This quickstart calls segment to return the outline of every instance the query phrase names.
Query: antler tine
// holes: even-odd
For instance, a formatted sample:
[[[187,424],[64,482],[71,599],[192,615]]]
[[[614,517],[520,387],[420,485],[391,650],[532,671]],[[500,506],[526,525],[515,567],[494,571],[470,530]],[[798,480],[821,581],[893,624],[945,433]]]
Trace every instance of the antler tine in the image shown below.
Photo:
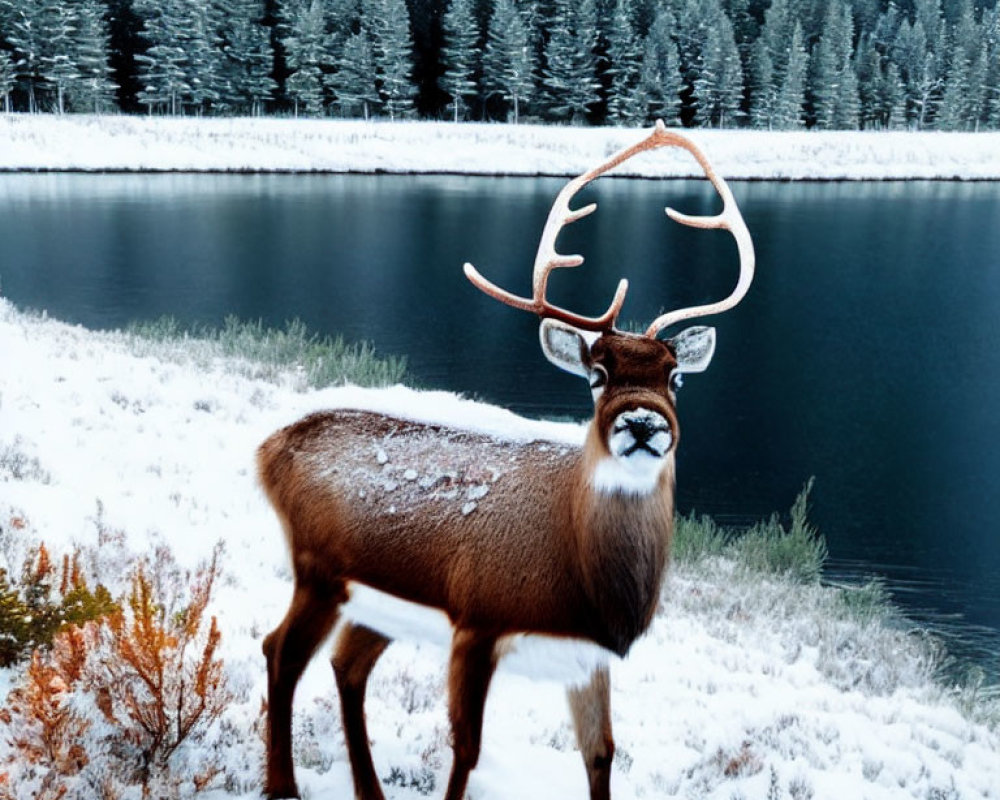
[[[560,192],[550,210],[537,250],[533,272],[533,295],[531,299],[520,297],[498,287],[484,277],[469,262],[464,265],[464,273],[472,283],[490,296],[515,308],[535,312],[540,316],[558,319],[585,330],[602,331],[612,330],[623,305],[628,285],[627,280],[621,278],[608,311],[597,317],[582,316],[549,303],[546,297],[548,278],[553,269],[579,266],[585,261],[581,255],[561,255],[555,249],[555,241],[563,227],[594,212],[598,206],[594,202],[575,210],[569,208],[569,200],[586,185],[638,153],[664,144],[660,137],[665,131],[661,121],[654,132],[644,140],[613,155],[606,161],[567,183]]]
[[[532,298],[523,298],[500,288],[485,278],[469,262],[464,265],[465,274],[473,284],[490,296],[513,307],[563,321],[582,329],[603,332],[613,330],[624,301],[628,285],[624,278],[620,281],[611,304],[606,312],[598,317],[582,316],[548,303],[546,296],[548,279],[553,269],[579,266],[585,261],[581,255],[561,255],[555,249],[556,239],[564,226],[594,212],[598,206],[592,203],[575,210],[569,208],[570,199],[586,185],[638,153],[667,145],[682,147],[694,156],[723,200],[723,212],[714,216],[689,216],[668,207],[666,212],[670,218],[682,224],[700,228],[722,228],[730,231],[735,237],[739,251],[741,270],[737,286],[729,297],[716,303],[668,312],[654,320],[644,335],[653,338],[663,329],[678,321],[692,317],[720,313],[737,304],[747,292],[753,276],[755,259],[752,240],[729,188],[725,181],[717,174],[705,155],[695,143],[679,133],[668,131],[661,119],[647,138],[612,155],[609,159],[567,183],[556,197],[545,224],[534,263]]]
[[[736,286],[729,296],[718,302],[671,311],[655,318],[644,335],[654,339],[660,331],[682,320],[721,313],[738,304],[746,294],[752,281],[755,267],[755,254],[751,236],[730,189],[724,179],[716,173],[708,158],[694,142],[676,133],[671,133],[660,127],[662,123],[657,122],[657,131],[676,145],[690,152],[698,162],[723,201],[723,210],[716,216],[694,216],[681,213],[670,207],[665,209],[667,215],[673,220],[681,224],[702,229],[724,229],[730,231],[736,241],[740,262],[740,274]]]

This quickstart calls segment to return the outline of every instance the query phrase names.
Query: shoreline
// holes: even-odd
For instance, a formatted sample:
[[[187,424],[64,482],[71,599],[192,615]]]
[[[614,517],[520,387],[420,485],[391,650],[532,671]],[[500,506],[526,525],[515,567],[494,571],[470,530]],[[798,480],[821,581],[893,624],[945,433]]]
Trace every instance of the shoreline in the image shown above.
[[[531,179],[563,179],[575,177],[571,174],[560,172],[500,172],[482,173],[444,170],[422,171],[381,168],[368,170],[348,169],[226,168],[193,169],[183,168],[144,168],[18,167],[0,167],[0,175],[165,175],[262,176],[266,175],[285,176],[334,176],[455,177]],[[938,176],[864,178],[838,177],[726,177],[727,183],[838,184],[871,183],[1000,183],[1000,177]],[[699,176],[677,176],[609,175],[612,180],[631,181],[674,180],[680,181],[698,180]]]
[[[92,173],[317,174],[402,174],[513,177],[572,177],[642,137],[641,129],[571,127],[497,123],[408,121],[401,122],[319,119],[0,114],[0,172],[7,174],[53,172]],[[829,182],[852,181],[1000,181],[1000,132],[966,133],[879,131],[783,131],[684,129],[709,154],[718,173],[733,181]],[[640,178],[702,178],[701,170],[689,155],[678,148],[664,148],[642,155],[618,168],[614,176]]]

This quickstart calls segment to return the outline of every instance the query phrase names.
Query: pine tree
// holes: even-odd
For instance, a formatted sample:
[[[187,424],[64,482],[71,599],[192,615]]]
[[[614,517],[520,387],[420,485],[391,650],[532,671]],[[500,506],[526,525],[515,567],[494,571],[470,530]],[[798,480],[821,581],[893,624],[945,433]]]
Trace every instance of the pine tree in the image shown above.
[[[928,55],[926,36],[922,24],[919,19],[913,25],[907,19],[901,24],[892,53],[892,60],[899,65],[904,94],[905,113],[908,126],[915,129],[922,127],[922,111],[923,103],[922,78],[925,74]]]
[[[807,74],[809,57],[804,46],[801,25],[796,21],[789,48],[789,53],[782,82],[776,98],[775,119],[775,127],[789,129],[804,126],[803,110],[805,95],[805,83]]]
[[[451,98],[454,111],[454,121],[458,123],[461,109],[478,93],[475,78],[478,67],[478,44],[480,35],[474,12],[473,0],[452,0],[442,20],[442,25],[444,41],[441,52],[445,70],[439,81],[440,88]]]
[[[363,23],[361,30],[349,36],[344,45],[340,66],[336,74],[331,78],[330,83],[336,97],[336,105],[345,116],[354,116],[360,110],[367,121],[372,111],[379,107],[379,97],[375,83],[375,71],[369,35]]]
[[[237,108],[248,109],[254,117],[263,113],[264,103],[272,99],[278,85],[271,76],[273,64],[273,52],[268,31],[261,23],[264,13],[262,0],[234,0],[225,19],[222,50],[227,59],[224,69],[226,76],[226,91],[223,99],[226,104]]]
[[[733,126],[738,118],[744,89],[741,63],[731,24],[725,15],[720,15],[717,21],[709,28],[705,43],[700,73],[694,85],[694,93],[697,99],[696,121],[699,125],[722,127]]]
[[[40,57],[41,75],[47,86],[55,91],[55,111],[61,114],[65,112],[67,92],[80,77],[75,60],[77,25],[76,8],[59,2],[48,2],[39,3],[44,43],[44,48]]]
[[[777,95],[774,81],[772,61],[765,41],[762,36],[755,42],[751,51],[749,75],[750,121],[753,128],[770,130],[773,126]]]
[[[179,114],[192,89],[186,81],[188,57],[185,48],[185,38],[183,27],[185,23],[184,0],[135,0],[134,10],[144,19],[141,35],[150,45],[144,54],[136,55],[136,61],[140,63],[140,77],[144,86],[137,99],[152,112],[154,107],[165,108],[169,114]]]
[[[683,120],[701,124],[711,118],[711,112],[701,107],[705,101],[699,94],[699,88],[705,90],[704,81],[710,85],[714,82],[711,76],[703,77],[708,56],[709,39],[714,36],[714,30],[724,16],[718,0],[680,0],[679,12],[675,18],[674,34],[680,62],[680,69],[683,85],[681,91]],[[732,34],[730,25],[729,30],[730,39]]]
[[[829,129],[835,127],[835,119],[838,115],[838,104],[844,102],[843,91],[845,73],[854,71],[851,62],[853,43],[853,25],[849,9],[839,0],[831,0],[824,22],[822,36],[813,54],[811,76],[815,126],[820,129]]]
[[[752,45],[759,35],[759,25],[750,9],[750,0],[729,0],[723,4],[733,28],[734,39],[740,52],[741,59],[745,65],[749,62]]]
[[[881,107],[884,124],[887,129],[897,129],[905,126],[905,91],[898,66],[891,62],[887,65],[882,84]]]
[[[763,27],[751,51],[750,72],[750,110],[751,122],[754,127],[769,129],[780,126],[778,119],[779,98],[784,88],[793,89],[795,80],[786,86],[786,75],[793,52],[791,45],[796,21],[790,9],[788,0],[773,0],[765,14]],[[800,25],[800,43],[802,35]]]
[[[545,66],[543,71],[545,90],[544,99],[547,115],[554,119],[578,123],[583,121],[600,99],[598,92],[596,47],[597,41],[597,12],[595,0],[555,0],[554,13],[550,23],[550,36],[545,49]]]
[[[640,91],[641,49],[630,18],[628,0],[618,0],[610,15],[607,33],[607,66],[605,73],[611,80],[608,96],[608,120],[614,124],[631,125],[644,121],[646,114],[645,94]]]
[[[789,60],[793,53],[791,46],[796,19],[789,7],[789,0],[773,0],[765,13],[764,24],[761,31],[760,38],[770,60],[771,66],[773,86],[776,92],[784,83]],[[802,36],[800,25],[800,41]]]
[[[12,56],[6,50],[0,50],[0,96],[3,100],[3,109],[6,114],[12,112],[11,96],[16,80],[16,74],[14,62]]]
[[[287,79],[286,89],[293,101],[296,117],[300,110],[311,116],[323,115],[324,107],[324,98],[321,66],[324,60],[325,46],[325,18],[322,0],[310,0],[297,10],[291,21],[291,31],[284,41],[288,66],[293,71]]]
[[[187,57],[184,65],[185,81],[190,88],[187,99],[199,115],[219,101],[222,93],[223,85],[222,41],[218,34],[223,24],[215,4],[204,0],[187,0],[184,5],[183,20],[184,46]]]
[[[534,57],[529,40],[529,29],[513,0],[497,0],[489,22],[483,64],[483,80],[484,92],[487,96],[497,94],[511,104],[513,122],[517,124],[523,106],[530,102],[534,81]]]
[[[983,11],[983,20],[984,42],[986,49],[987,66],[984,89],[984,112],[986,125],[994,130],[1000,128],[1000,4],[992,9]]]
[[[940,41],[944,32],[944,18],[941,0],[913,0],[915,20],[914,24],[920,23],[926,37],[926,41],[930,44],[935,44]]]
[[[835,99],[831,128],[838,130],[857,130],[860,125],[860,107],[858,82],[853,62],[848,59],[840,73],[840,81]]]
[[[882,59],[870,36],[866,35],[859,41],[856,57],[856,71],[858,76],[860,109],[859,113],[862,129],[878,129],[884,126],[883,111],[883,98],[884,94],[882,66]]]
[[[79,5],[76,44],[76,62],[78,77],[71,89],[73,108],[100,113],[114,108],[117,86],[112,79],[112,73],[109,61],[109,34],[106,20],[103,15],[103,5],[97,0],[81,0]]]
[[[5,32],[6,39],[14,50],[15,75],[26,87],[29,113],[36,113],[39,109],[39,92],[44,86],[42,59],[46,34],[41,13],[43,4],[32,2],[28,3],[14,3],[9,19],[9,30]]]
[[[413,69],[413,49],[409,14],[404,0],[362,0],[362,13],[370,26],[373,59],[377,77],[381,104],[391,119],[408,116],[412,113],[416,89],[411,80]]]
[[[940,128],[946,130],[975,130],[982,116],[983,92],[988,66],[985,62],[982,31],[975,21],[973,3],[969,0],[960,0],[957,19],[950,33],[950,61],[945,82],[938,123]]]
[[[678,51],[673,36],[675,19],[669,9],[664,7],[659,10],[654,19],[644,43],[639,87],[647,103],[647,116],[652,119],[661,119],[668,125],[678,125],[681,105],[680,95],[682,84]]]

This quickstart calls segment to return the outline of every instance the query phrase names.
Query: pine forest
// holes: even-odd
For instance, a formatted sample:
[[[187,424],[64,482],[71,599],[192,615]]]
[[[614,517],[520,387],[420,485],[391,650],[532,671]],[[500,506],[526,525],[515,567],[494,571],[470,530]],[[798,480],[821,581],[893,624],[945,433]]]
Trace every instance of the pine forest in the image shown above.
[[[349,118],[480,120],[587,125],[640,125],[659,118],[672,125],[715,128],[975,130],[1000,129],[1000,5],[992,0],[449,0],[0,0],[0,103],[6,112],[147,113],[157,115],[272,115]]]

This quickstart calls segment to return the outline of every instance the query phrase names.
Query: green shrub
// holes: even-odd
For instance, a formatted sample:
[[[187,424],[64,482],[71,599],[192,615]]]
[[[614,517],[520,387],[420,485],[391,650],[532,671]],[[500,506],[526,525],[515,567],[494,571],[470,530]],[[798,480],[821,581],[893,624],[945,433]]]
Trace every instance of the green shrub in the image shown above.
[[[797,497],[790,511],[790,522],[786,526],[777,514],[743,532],[721,527],[711,517],[679,516],[676,520],[672,555],[679,563],[694,564],[714,556],[723,556],[733,559],[741,569],[754,573],[786,576],[803,583],[819,583],[827,553],[825,542],[808,520],[808,500],[813,484],[811,478]]]
[[[87,585],[80,572],[77,554],[63,558],[61,570],[55,567],[44,544],[31,549],[25,561],[19,581],[12,581],[6,570],[0,568],[0,667],[7,667],[27,659],[35,649],[48,649],[57,634],[68,626],[104,617],[120,610],[103,584],[92,591]]]

